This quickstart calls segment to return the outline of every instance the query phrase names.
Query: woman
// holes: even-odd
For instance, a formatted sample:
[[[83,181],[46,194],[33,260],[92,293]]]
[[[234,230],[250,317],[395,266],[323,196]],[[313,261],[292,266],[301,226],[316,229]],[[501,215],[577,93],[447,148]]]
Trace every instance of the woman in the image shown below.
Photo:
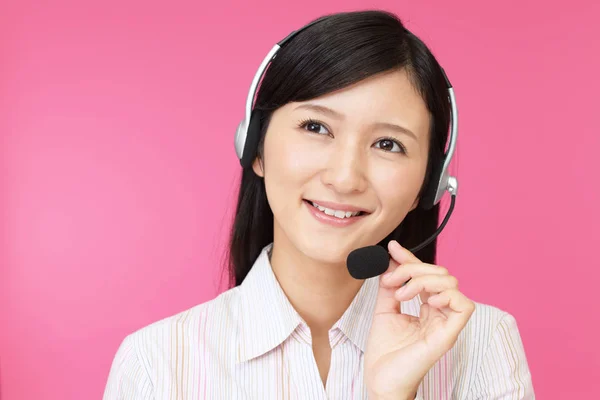
[[[515,319],[509,314],[491,306],[473,302],[458,290],[457,280],[436,263],[436,240],[414,254],[406,249],[423,242],[436,231],[440,206],[421,207],[435,168],[442,163],[451,117],[445,75],[428,48],[405,28],[395,16],[378,10],[335,14],[317,20],[286,41],[267,70],[256,97],[251,125],[257,136],[236,145],[244,167],[230,246],[232,288],[210,301],[146,327],[126,337],[115,356],[105,392],[105,399],[414,399],[534,399],[531,378]],[[349,273],[345,260],[354,249],[377,244],[386,247],[391,257],[386,275],[356,280]]]

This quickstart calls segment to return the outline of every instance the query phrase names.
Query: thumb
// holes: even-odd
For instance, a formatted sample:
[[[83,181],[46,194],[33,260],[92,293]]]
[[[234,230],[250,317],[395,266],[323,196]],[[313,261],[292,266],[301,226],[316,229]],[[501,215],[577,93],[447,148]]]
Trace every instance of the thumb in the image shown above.
[[[390,256],[390,264],[386,273],[379,277],[379,288],[375,308],[375,315],[379,313],[400,313],[400,301],[396,300],[395,293],[398,288],[394,287],[388,287],[381,282],[385,275],[393,271],[401,265],[408,263],[421,263],[421,261],[412,253],[407,249],[401,246],[396,240],[393,240],[388,243],[388,249]]]
[[[391,240],[388,244],[388,250],[392,259],[394,259],[397,263],[401,264],[412,263],[421,263],[422,261],[420,260],[412,253],[407,249],[403,247],[395,240]]]
[[[379,286],[376,301],[374,312],[374,315],[385,313],[400,313],[400,307],[399,309],[400,302],[395,299],[395,292],[397,288],[387,286],[382,284],[382,280],[385,275],[395,270],[399,265],[392,259],[390,259],[390,263],[388,269],[386,273],[379,276]]]

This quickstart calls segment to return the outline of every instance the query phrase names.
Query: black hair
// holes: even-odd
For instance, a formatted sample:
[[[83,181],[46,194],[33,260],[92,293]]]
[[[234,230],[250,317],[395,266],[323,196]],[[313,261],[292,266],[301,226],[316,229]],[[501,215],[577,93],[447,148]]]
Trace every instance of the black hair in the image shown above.
[[[367,10],[332,14],[321,17],[318,21],[298,34],[282,47],[266,71],[256,97],[254,109],[261,112],[261,137],[257,155],[261,157],[264,138],[272,113],[280,107],[290,102],[309,100],[343,88],[379,73],[402,69],[406,71],[412,84],[424,100],[430,114],[429,151],[425,178],[419,195],[421,199],[426,187],[437,182],[430,182],[433,166],[442,164],[447,140],[451,113],[448,97],[447,84],[442,70],[434,56],[422,41],[406,29],[400,19],[392,13],[376,10]],[[268,203],[263,178],[257,176],[251,166],[243,169],[235,216],[231,231],[228,256],[229,287],[240,285],[252,267],[264,246],[272,242],[274,225],[273,214]],[[408,213],[400,225],[389,234],[380,244],[386,246],[390,240],[395,239],[408,248],[418,245],[432,235],[438,226],[439,208],[438,204],[427,210],[419,207]],[[414,254],[424,262],[435,264],[437,239]]]

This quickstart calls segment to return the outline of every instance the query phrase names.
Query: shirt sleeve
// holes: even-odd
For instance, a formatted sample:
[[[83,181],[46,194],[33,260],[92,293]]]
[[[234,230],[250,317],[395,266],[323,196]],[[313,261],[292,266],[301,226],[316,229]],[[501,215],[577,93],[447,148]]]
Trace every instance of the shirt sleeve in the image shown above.
[[[153,389],[149,374],[140,361],[133,337],[130,335],[125,338],[118,349],[112,363],[104,393],[103,400],[154,400]]]
[[[500,320],[493,334],[484,358],[471,387],[468,399],[473,400],[477,399],[496,400],[502,399],[529,400],[535,399],[531,376],[524,349],[515,318],[510,314],[506,313]]]

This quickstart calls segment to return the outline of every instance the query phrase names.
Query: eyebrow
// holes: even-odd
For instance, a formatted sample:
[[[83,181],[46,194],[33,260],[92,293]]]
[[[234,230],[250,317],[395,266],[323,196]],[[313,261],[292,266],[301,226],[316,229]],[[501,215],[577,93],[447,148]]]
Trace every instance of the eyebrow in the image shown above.
[[[309,104],[302,104],[296,107],[295,110],[300,109],[305,109],[314,111],[328,116],[338,120],[342,120],[346,117],[343,114],[325,106],[313,104],[307,103]],[[418,141],[417,136],[410,130],[406,128],[399,125],[385,122],[377,122],[371,125],[376,128],[380,128],[392,130],[405,135],[411,136],[414,140]]]

